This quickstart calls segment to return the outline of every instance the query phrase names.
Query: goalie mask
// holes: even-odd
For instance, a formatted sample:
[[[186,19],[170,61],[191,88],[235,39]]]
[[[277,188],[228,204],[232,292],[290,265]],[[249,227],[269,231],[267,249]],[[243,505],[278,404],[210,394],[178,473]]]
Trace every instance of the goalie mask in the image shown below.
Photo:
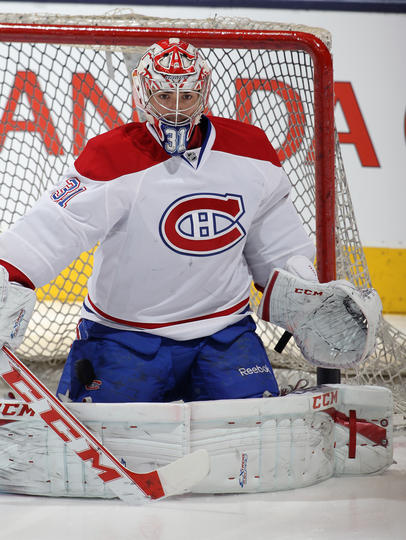
[[[202,114],[207,106],[211,77],[211,70],[197,48],[176,38],[171,38],[152,45],[142,57],[137,67],[133,72],[133,90],[135,105],[145,113],[147,119],[154,128],[165,151],[171,155],[179,155],[185,152],[194,127],[199,123]]]

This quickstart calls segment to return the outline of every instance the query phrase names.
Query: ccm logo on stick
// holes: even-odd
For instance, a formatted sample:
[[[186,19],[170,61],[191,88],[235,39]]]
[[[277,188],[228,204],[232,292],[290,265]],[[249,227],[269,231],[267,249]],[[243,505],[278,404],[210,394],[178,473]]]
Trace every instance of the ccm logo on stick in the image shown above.
[[[324,407],[328,407],[336,403],[338,403],[338,390],[337,390],[318,395],[313,397],[313,409],[318,409]]]
[[[323,292],[321,291],[314,291],[309,289],[295,288],[294,292],[299,294],[312,295],[312,296],[319,295],[319,296],[323,295]]]

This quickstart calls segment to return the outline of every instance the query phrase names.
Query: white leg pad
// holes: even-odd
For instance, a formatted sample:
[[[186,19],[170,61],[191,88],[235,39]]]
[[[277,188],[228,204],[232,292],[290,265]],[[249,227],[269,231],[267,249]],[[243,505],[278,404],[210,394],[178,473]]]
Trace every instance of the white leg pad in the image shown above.
[[[270,491],[304,487],[328,478],[334,473],[334,421],[328,415],[313,412],[310,407],[311,401],[308,395],[303,394],[270,399],[236,400],[231,404],[226,401],[194,403],[192,407],[191,434],[191,449],[205,448],[209,451],[211,465],[209,475],[192,490],[195,492],[209,492],[228,493]]]
[[[337,385],[340,389],[340,407],[336,417],[335,430],[335,476],[377,474],[383,472],[393,463],[393,403],[391,391],[385,388],[370,386]],[[357,417],[356,425],[350,426],[352,415]]]
[[[68,404],[72,410],[118,458],[123,460],[129,468],[143,473],[164,465],[190,452],[202,448],[210,454],[210,473],[192,491],[198,493],[239,493],[283,490],[309,486],[332,476],[374,474],[382,472],[392,464],[392,400],[390,391],[379,387],[328,385],[274,398],[162,404]],[[113,498],[114,494],[71,452],[67,450],[62,441],[23,402],[3,401],[0,405],[0,491],[56,496]]]

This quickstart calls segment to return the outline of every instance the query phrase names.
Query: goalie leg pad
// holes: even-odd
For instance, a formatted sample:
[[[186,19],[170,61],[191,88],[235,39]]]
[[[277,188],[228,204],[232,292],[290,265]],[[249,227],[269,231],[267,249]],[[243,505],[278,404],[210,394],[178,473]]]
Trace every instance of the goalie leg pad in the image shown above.
[[[331,417],[320,412],[314,413],[311,409],[311,400],[309,395],[291,395],[286,397],[257,400],[236,400],[231,404],[223,402],[194,403],[192,409],[191,430],[191,448],[206,448],[210,456],[210,471],[207,477],[193,488],[194,493],[229,493],[262,492],[300,488],[314,484],[331,477],[334,472],[334,422]]]
[[[146,472],[165,465],[194,450],[206,449],[210,457],[210,473],[191,490],[197,493],[237,493],[275,491],[309,486],[334,476],[380,473],[392,464],[392,404],[390,391],[384,388],[342,385],[330,385],[292,393],[284,397],[183,403],[165,403],[99,404],[73,403],[68,406],[128,467],[139,472]],[[55,496],[111,498],[115,496],[64,444],[24,403],[13,401],[0,402],[0,489],[7,492]]]

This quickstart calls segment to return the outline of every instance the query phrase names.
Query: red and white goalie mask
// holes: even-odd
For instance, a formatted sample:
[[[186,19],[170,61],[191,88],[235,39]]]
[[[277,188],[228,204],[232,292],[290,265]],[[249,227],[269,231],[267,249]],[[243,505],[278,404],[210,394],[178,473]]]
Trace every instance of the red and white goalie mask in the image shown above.
[[[199,123],[202,114],[207,106],[209,95],[211,76],[211,70],[199,51],[192,45],[175,38],[169,38],[152,45],[142,57],[137,67],[133,72],[133,92],[136,107],[144,112],[148,121],[154,128],[165,151],[172,155],[180,155],[185,151],[194,127]]]

